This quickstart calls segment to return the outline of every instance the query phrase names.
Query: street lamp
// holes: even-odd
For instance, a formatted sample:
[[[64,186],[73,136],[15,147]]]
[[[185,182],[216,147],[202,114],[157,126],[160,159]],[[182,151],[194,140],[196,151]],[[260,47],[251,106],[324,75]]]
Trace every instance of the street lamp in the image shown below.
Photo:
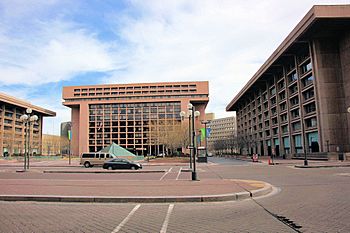
[[[26,110],[26,114],[21,115],[20,119],[23,123],[24,121],[25,131],[25,143],[24,162],[24,170],[29,169],[29,164],[30,146],[30,133],[31,127],[30,129],[31,122],[34,122],[38,120],[38,116],[36,115],[30,115],[32,114],[32,110],[31,108],[27,108]]]
[[[208,141],[207,136],[207,124],[208,124],[212,121],[208,120],[204,120],[206,121],[203,121],[200,123],[204,124],[205,128],[205,146],[206,160],[208,156],[208,143],[207,139]]]
[[[71,148],[72,132],[72,123],[70,122],[68,122],[69,130],[68,129],[68,133],[67,137],[68,135],[69,145],[69,155],[68,153],[69,157],[69,165],[71,165]]]
[[[181,111],[180,114],[181,118],[183,119],[185,116],[188,117],[188,123],[189,121],[188,128],[189,137],[188,135],[189,143],[190,145],[191,141],[191,120],[190,120],[192,112],[188,111],[187,114],[183,111]],[[192,150],[190,150],[190,163],[189,165],[191,170],[192,168]]]
[[[188,113],[187,111],[187,116],[189,116],[189,119],[192,126],[191,128],[191,132],[189,129],[189,136],[191,136],[190,134],[192,133],[191,141],[191,145],[190,148],[192,153],[191,154],[193,158],[193,165],[192,176],[192,180],[197,180],[196,165],[196,153],[195,136],[195,128],[194,119],[200,115],[200,113],[199,111],[195,111],[195,107],[190,103],[187,105]],[[185,112],[181,112],[180,115],[180,116],[184,117],[186,114]]]

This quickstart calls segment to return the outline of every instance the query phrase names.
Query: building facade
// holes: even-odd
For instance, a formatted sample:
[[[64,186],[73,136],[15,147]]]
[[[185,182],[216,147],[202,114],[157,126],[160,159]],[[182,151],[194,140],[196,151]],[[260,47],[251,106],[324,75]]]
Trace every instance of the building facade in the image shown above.
[[[208,147],[210,151],[215,153],[226,152],[232,153],[234,149],[235,145],[234,145],[236,137],[236,119],[233,115],[232,117],[228,117],[224,118],[214,119],[208,124],[208,128],[210,128],[210,134],[208,138]]]
[[[23,154],[25,149],[25,128],[24,123],[20,119],[21,116],[26,113],[26,108],[31,108],[33,112],[31,113],[38,116],[38,121],[31,124],[30,133],[30,152],[34,154],[41,154],[42,150],[42,129],[43,117],[51,117],[56,115],[56,113],[52,111],[30,104],[30,103],[5,94],[0,93],[0,155],[7,155],[5,156],[18,155]]]
[[[128,149],[138,155],[157,154],[163,150],[162,146],[160,142],[155,141],[155,136],[152,130],[160,127],[167,128],[178,124],[187,125],[189,118],[181,119],[180,114],[181,111],[188,111],[187,106],[190,102],[201,114],[196,121],[196,127],[200,128],[200,120],[205,119],[205,109],[209,99],[208,82],[204,81],[202,82],[181,82],[151,83],[127,84],[96,85],[92,86],[72,86],[63,88],[63,93],[64,105],[72,109],[72,143],[72,151],[73,155],[79,155],[84,152],[93,152],[101,150],[104,147],[109,145],[113,142],[123,147]]]
[[[346,111],[350,104],[350,5],[336,5],[332,6],[314,6],[277,49],[228,105],[226,111],[236,111],[238,136],[244,139],[249,153],[258,153],[262,155],[290,156],[295,157],[301,156],[305,153],[312,155],[324,155],[329,156],[333,153],[350,152],[350,114]]]

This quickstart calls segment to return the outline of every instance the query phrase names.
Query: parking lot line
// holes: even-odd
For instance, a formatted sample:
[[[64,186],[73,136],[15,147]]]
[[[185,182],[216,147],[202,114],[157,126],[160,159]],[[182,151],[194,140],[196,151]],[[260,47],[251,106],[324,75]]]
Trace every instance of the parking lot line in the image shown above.
[[[112,233],[116,233],[120,231],[120,230],[129,220],[141,205],[142,204],[139,204],[135,206],[124,220],[112,231]]]
[[[174,204],[170,204],[168,209],[167,214],[163,223],[162,227],[160,231],[160,233],[166,233],[170,217],[171,214],[173,210],[174,206]]]
[[[159,179],[161,180],[169,173],[170,173],[173,167],[172,167]]]
[[[181,166],[177,175],[176,179],[177,181],[181,173],[182,168]]]

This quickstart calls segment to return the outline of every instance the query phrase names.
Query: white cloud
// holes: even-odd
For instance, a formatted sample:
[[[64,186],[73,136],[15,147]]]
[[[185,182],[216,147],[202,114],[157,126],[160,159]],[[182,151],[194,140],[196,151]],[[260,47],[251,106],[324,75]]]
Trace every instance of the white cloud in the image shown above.
[[[0,58],[0,83],[7,85],[16,84],[20,84],[35,85],[72,79],[75,75],[89,72],[103,71],[106,72],[115,68],[114,58],[111,57],[112,51],[111,46],[98,40],[96,35],[88,32],[74,25],[58,21],[52,22],[38,23],[37,31],[27,37],[10,38],[4,32],[0,38],[0,51],[7,56]]]
[[[136,19],[126,15],[122,18],[118,17],[118,26],[123,25],[118,32],[130,45],[127,49],[131,55],[126,57],[127,63],[127,69],[122,73],[118,71],[106,82],[138,82],[210,80],[210,102],[206,111],[214,111],[218,117],[225,115],[232,115],[232,113],[225,113],[225,107],[239,90],[250,78],[307,11],[312,4],[298,1],[283,2],[283,8],[278,1],[166,1],[132,1],[134,7],[142,10]]]
[[[63,18],[59,14],[65,15],[72,4],[80,5],[75,1],[50,1],[28,0],[24,5],[20,0],[15,1],[1,1],[0,6],[0,54],[4,54],[0,59],[0,84],[5,85],[17,84],[26,85],[26,92],[35,85],[74,79],[77,74],[99,71],[112,75],[104,82],[112,83],[209,80],[210,88],[210,101],[206,111],[216,113],[217,118],[234,114],[225,112],[225,107],[248,81],[294,27],[314,4],[337,3],[349,3],[349,0],[299,0],[289,1],[267,0],[263,1],[253,0],[218,1],[212,0],[179,0],[155,1],[132,0],[128,2],[129,9],[118,10],[112,18],[108,11],[108,24],[115,33],[115,42],[111,37],[106,41],[98,28],[88,24],[89,30],[73,21],[74,17]],[[42,102],[38,99],[30,101],[37,105],[42,105],[57,112],[57,120],[52,120],[58,126],[56,122],[70,120],[69,110],[62,106],[58,95]],[[55,11],[54,17],[48,17],[55,9],[62,9]],[[37,14],[44,17],[31,17]]]

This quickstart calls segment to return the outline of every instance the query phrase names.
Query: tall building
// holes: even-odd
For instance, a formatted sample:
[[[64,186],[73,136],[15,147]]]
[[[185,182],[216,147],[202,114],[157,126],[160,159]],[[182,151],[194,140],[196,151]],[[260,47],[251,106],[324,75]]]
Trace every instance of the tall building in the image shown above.
[[[263,155],[292,156],[301,156],[305,153],[321,156],[330,156],[332,152],[350,152],[350,113],[346,113],[350,103],[350,5],[333,5],[331,6],[314,6],[298,24],[277,49],[227,106],[226,111],[236,111],[237,120],[238,136],[245,139],[249,153],[258,153]]]
[[[236,135],[236,119],[233,115],[232,117],[221,118],[210,120],[212,121],[208,124],[208,128],[210,128],[210,134],[208,138],[208,147],[211,151],[216,153],[224,151],[231,152],[231,149],[233,149],[233,145]]]
[[[25,149],[25,128],[24,123],[20,119],[21,116],[26,113],[27,108],[32,108],[32,115],[38,115],[38,120],[31,124],[30,133],[30,153],[41,154],[42,148],[42,129],[43,117],[51,117],[56,115],[56,113],[52,111],[33,105],[30,103],[5,94],[0,93],[0,155],[16,155],[23,154]]]
[[[84,152],[94,152],[100,150],[113,142],[139,155],[156,154],[163,150],[160,142],[155,142],[152,130],[154,125],[165,128],[181,123],[186,126],[189,118],[181,119],[180,114],[181,111],[188,111],[187,106],[190,102],[201,114],[196,121],[196,128],[201,127],[200,120],[205,119],[205,109],[209,99],[208,82],[205,81],[201,82],[177,82],[155,83],[121,84],[82,86],[75,86],[63,87],[63,93],[64,105],[72,109],[72,154],[79,155]]]

